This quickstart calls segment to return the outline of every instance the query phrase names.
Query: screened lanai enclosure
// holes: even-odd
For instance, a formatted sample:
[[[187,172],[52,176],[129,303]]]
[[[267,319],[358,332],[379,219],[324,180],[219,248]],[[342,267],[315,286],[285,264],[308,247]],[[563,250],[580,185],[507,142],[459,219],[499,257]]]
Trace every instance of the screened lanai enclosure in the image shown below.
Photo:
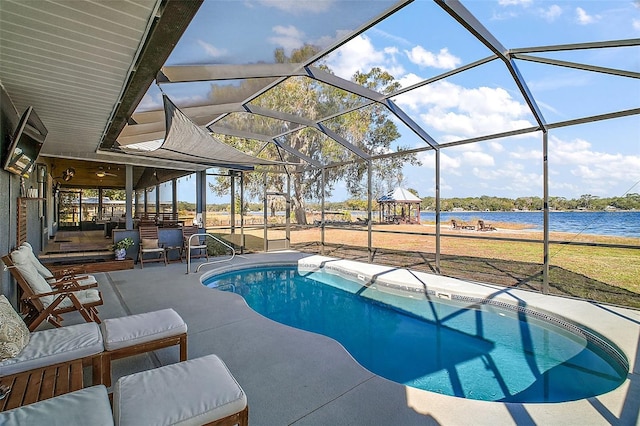
[[[122,166],[128,216],[161,210],[160,187],[169,184],[165,208],[177,215],[184,197],[194,204],[193,220],[244,249],[261,250],[288,248],[420,268],[437,273],[579,297],[606,298],[609,303],[640,306],[640,289],[631,277],[637,276],[640,244],[639,218],[633,211],[640,189],[640,11],[635,3],[568,1],[562,3],[446,1],[259,1],[223,2],[208,0],[188,3],[175,1],[122,2],[123,10],[142,8],[157,18],[146,29],[145,45],[137,51],[135,69],[99,139],[85,155],[61,143],[66,134],[53,132],[41,155],[54,159],[85,157]],[[399,186],[413,189],[422,200],[415,221],[421,225],[410,229],[379,218],[377,200]],[[25,6],[13,3],[3,6],[3,33],[18,34],[8,15],[24,15]],[[2,81],[9,94],[23,84],[8,75],[10,50],[3,50]],[[572,227],[560,228],[569,210],[585,214]],[[520,225],[510,226],[497,212],[521,213]],[[601,232],[607,225],[629,214],[613,234]],[[216,199],[230,207],[222,214],[207,209]],[[15,94],[16,105],[38,104],[37,99]],[[355,200],[351,207],[336,211],[331,201]],[[171,19],[181,22],[181,31],[164,28]],[[495,232],[478,232],[478,222],[490,224]],[[610,199],[606,209],[595,209],[595,200]],[[468,224],[465,230],[450,226],[451,218]],[[55,114],[43,111],[42,120],[53,125]],[[85,84],[99,86],[104,75]],[[581,203],[569,206],[571,198]]]

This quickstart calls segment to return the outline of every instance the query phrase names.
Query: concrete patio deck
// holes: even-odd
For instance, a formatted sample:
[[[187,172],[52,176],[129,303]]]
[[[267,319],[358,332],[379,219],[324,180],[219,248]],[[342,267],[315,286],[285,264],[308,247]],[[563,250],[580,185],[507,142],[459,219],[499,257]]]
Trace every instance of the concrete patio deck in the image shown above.
[[[505,425],[633,425],[637,424],[640,404],[640,376],[637,371],[640,336],[640,312],[516,290],[514,296],[536,304],[547,303],[550,308],[597,330],[607,330],[607,336],[625,351],[632,370],[623,386],[607,394],[586,400],[549,404],[514,404],[469,400],[413,389],[379,377],[364,369],[336,342],[329,338],[284,326],[255,313],[240,296],[203,287],[200,281],[202,275],[216,269],[214,265],[203,267],[201,272],[186,275],[186,264],[161,264],[130,270],[96,274],[105,303],[100,312],[102,319],[172,307],[182,316],[188,325],[189,359],[214,353],[222,358],[247,394],[251,425]],[[114,382],[119,376],[179,361],[177,348],[167,348],[154,353],[117,361],[114,365]],[[293,252],[236,256],[232,264],[291,261],[307,255]],[[79,316],[66,315],[65,325],[80,322]]]

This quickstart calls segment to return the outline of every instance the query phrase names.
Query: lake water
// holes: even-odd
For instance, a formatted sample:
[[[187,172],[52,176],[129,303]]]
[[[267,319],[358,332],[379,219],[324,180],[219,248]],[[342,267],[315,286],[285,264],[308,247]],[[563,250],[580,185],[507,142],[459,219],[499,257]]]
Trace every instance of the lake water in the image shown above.
[[[550,231],[599,235],[622,236],[636,238],[640,238],[640,211],[610,212],[603,211],[595,212],[581,212],[573,211],[567,212],[553,211],[549,213],[550,219]],[[475,225],[478,219],[483,219],[486,223],[499,222],[525,224],[534,230],[543,230],[543,211],[531,211],[529,212],[441,212],[441,221],[444,225],[452,219],[457,219]],[[435,212],[421,212],[421,221],[435,221]]]
[[[565,232],[575,234],[580,233],[594,235],[621,236],[640,239],[640,211],[600,211],[594,212],[572,211],[550,211],[550,232]],[[543,231],[543,211],[497,212],[476,212],[466,211],[464,212],[441,212],[441,221],[445,226],[449,225],[451,219],[457,219],[470,224],[476,225],[479,218],[488,223],[498,222],[524,224],[529,229]],[[435,222],[435,212],[423,212],[421,214],[421,222]],[[366,212],[360,211],[351,211],[352,219],[366,217]],[[372,211],[372,219],[377,220],[379,211]],[[248,213],[252,215],[262,215],[262,211]],[[284,215],[284,212],[277,212],[278,216]]]

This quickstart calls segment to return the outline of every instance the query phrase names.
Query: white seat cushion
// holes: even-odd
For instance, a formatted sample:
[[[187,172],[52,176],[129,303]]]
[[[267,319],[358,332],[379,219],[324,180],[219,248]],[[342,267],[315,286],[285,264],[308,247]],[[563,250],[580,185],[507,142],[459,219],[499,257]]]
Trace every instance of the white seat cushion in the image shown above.
[[[0,377],[68,361],[87,357],[101,353],[104,349],[102,336],[99,327],[96,323],[91,322],[35,332],[31,334],[29,342],[17,356],[0,362]]]
[[[0,413],[0,424],[15,426],[25,425],[36,426],[73,426],[77,425],[110,426],[114,425],[106,387],[102,385],[90,387],[13,409]]]
[[[163,248],[143,248],[142,251],[144,253],[156,253],[163,252],[166,250]]]
[[[20,246],[18,250],[14,250],[11,254],[11,258],[16,267],[35,295],[50,292],[53,290],[50,285],[38,271],[31,260],[32,252],[30,248],[26,246]],[[44,296],[39,299],[45,307],[49,306],[54,300],[54,296]]]
[[[100,325],[104,341],[105,350],[110,351],[180,334],[187,332],[187,325],[176,311],[170,308],[162,310],[117,318],[103,320],[102,324]]]
[[[51,271],[42,264],[36,256],[31,245],[27,242],[23,242],[20,247],[25,247],[27,248],[22,250],[19,259],[22,264],[24,258],[28,259],[32,264],[36,270],[45,280],[49,284],[53,284],[57,281]],[[77,283],[80,285],[90,285],[97,284],[97,281],[93,275],[82,274],[78,275],[74,275],[69,278],[77,278]]]
[[[121,377],[114,386],[113,401],[113,412],[116,425],[199,425],[214,421],[244,410],[247,405],[246,395],[220,358],[215,355],[203,357]]]
[[[79,290],[72,293],[77,297],[79,302],[84,305],[93,303],[101,300],[99,291],[96,289],[87,289],[83,290]],[[55,309],[64,308],[73,306],[73,303],[70,297],[65,297],[62,301]]]
[[[20,245],[27,247],[29,254],[29,259],[40,274],[46,279],[53,278],[53,275],[50,270],[43,265],[36,256],[31,245],[27,242],[24,242]]]

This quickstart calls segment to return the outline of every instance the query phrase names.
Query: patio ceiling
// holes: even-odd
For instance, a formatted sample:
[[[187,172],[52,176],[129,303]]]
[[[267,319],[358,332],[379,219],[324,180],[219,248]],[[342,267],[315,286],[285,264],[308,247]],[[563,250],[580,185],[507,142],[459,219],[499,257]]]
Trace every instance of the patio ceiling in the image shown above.
[[[63,170],[68,167],[94,169],[112,164],[117,168],[129,164],[141,167],[154,167],[187,170],[196,170],[202,167],[174,161],[117,157],[98,153],[96,148],[113,134],[118,135],[118,123],[124,124],[155,77],[157,70],[162,64],[197,10],[201,2],[162,1],[158,0],[113,0],[106,2],[72,1],[37,1],[31,2],[4,0],[0,4],[0,81],[9,95],[19,116],[29,106],[33,106],[49,131],[47,139],[41,151],[41,156],[54,158],[58,169]],[[72,183],[82,185],[84,175],[79,173]]]
[[[295,2],[239,2],[160,0],[114,0],[103,4],[83,1],[27,2],[5,0],[0,3],[0,80],[20,113],[32,104],[49,129],[49,136],[40,155],[61,159],[90,160],[118,166],[129,165],[187,171],[202,170],[207,166],[179,158],[158,158],[126,154],[122,147],[164,138],[164,112],[158,100],[163,91],[196,124],[215,134],[247,138],[278,146],[287,158],[296,157],[320,167],[324,165],[289,146],[286,137],[304,128],[312,128],[350,152],[354,160],[367,160],[373,156],[331,130],[330,119],[374,104],[383,105],[399,124],[422,144],[415,152],[533,132],[587,122],[640,114],[637,104],[601,114],[580,115],[562,122],[548,122],[521,70],[522,63],[535,63],[633,79],[640,79],[640,73],[618,68],[592,65],[543,57],[540,53],[631,47],[637,50],[640,39],[589,42],[514,48],[487,29],[461,2],[454,0],[434,0],[434,14],[423,19],[448,19],[478,47],[478,58],[458,67],[407,86],[386,96],[323,70],[320,66],[325,57],[381,22],[420,3],[407,0],[352,1],[348,0],[305,2],[303,6]],[[529,125],[516,129],[501,129],[469,139],[438,140],[398,104],[403,97],[419,95],[430,85],[465,72],[488,66],[501,68],[512,90],[529,110]],[[256,100],[263,94],[289,79],[306,79],[350,93],[360,101],[352,108],[313,118],[260,106]],[[273,40],[261,35],[278,27],[286,6],[296,6],[286,11],[299,28],[313,35],[315,52],[295,63],[279,63],[274,56]],[[273,122],[276,130],[268,134],[250,125],[254,119]],[[189,30],[199,25],[207,28],[206,39],[194,41],[197,37]],[[241,117],[245,127],[236,127],[230,117]],[[394,155],[388,151],[372,158]],[[276,12],[265,15],[267,6]]]

